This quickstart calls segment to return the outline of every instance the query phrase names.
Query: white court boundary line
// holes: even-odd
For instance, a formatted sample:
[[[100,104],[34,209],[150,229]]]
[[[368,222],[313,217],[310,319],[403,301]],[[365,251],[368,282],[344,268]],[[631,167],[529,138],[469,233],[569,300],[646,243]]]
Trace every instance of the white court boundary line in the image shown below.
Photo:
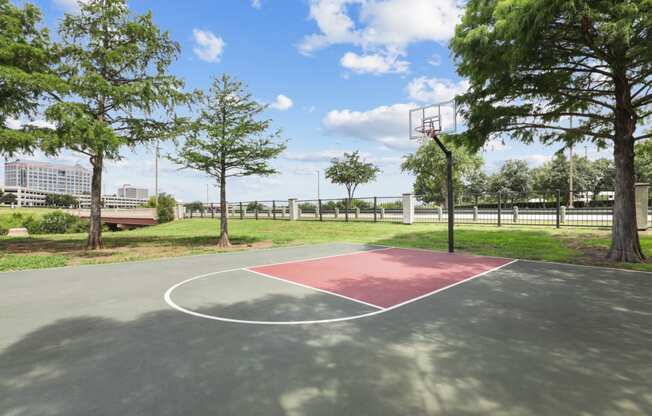
[[[224,322],[231,323],[262,325],[300,325],[345,322],[369,317],[381,314],[404,306],[431,296],[508,266],[519,261],[517,258],[509,262],[472,276],[465,279],[387,308],[383,308],[341,295],[272,276],[250,270],[250,268],[306,261],[379,251],[387,250],[395,247],[386,247],[381,249],[334,255],[302,260],[297,260],[293,261],[262,265],[244,267],[209,273],[189,278],[172,286],[165,292],[164,297],[165,302],[171,307],[181,312],[197,317]],[[173,291],[183,285],[196,280],[225,273],[242,270],[250,272],[260,276],[294,284],[302,287],[336,296],[372,307],[381,309],[375,311],[369,312],[363,314],[339,318],[319,320],[287,321],[270,321],[244,320],[228,318],[200,313],[183,307],[175,303],[171,297]]]
[[[370,303],[343,295],[330,291],[310,286],[289,280],[279,277],[267,274],[256,271],[249,268],[245,268],[243,270],[256,274],[263,277],[280,281],[286,283],[294,285],[312,290],[324,293],[338,297],[351,301],[382,310],[386,308]]]

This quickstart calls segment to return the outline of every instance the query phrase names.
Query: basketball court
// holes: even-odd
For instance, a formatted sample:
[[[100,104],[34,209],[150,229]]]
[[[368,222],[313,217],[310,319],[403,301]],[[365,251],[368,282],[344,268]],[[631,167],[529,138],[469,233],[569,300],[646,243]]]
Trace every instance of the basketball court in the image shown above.
[[[0,305],[0,415],[334,415],[541,415],[643,415],[652,413],[652,351],[649,344],[652,337],[652,274],[588,267],[359,244],[326,244],[117,264],[6,273],[0,273],[3,301]]]

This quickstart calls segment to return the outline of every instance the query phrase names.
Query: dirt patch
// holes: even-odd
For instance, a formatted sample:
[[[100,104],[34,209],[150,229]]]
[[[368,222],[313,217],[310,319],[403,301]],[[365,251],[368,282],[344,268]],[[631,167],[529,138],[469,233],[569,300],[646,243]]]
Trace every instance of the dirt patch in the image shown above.
[[[177,257],[186,255],[207,254],[218,253],[256,249],[269,248],[273,246],[273,242],[271,240],[252,243],[242,244],[235,244],[229,248],[221,248],[214,245],[196,245],[191,247],[187,246],[151,245],[135,245],[129,246],[111,247],[95,251],[90,251],[82,250],[65,253],[70,257],[69,265],[95,264],[143,260],[159,258]]]

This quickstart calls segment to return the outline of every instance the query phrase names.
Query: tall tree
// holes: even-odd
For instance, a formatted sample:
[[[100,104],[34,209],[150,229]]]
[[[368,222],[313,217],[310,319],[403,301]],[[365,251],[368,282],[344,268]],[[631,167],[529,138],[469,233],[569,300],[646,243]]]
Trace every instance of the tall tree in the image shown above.
[[[636,160],[635,167],[636,177],[637,181],[651,183],[652,181],[652,140],[647,140],[636,144],[635,149]]]
[[[533,170],[534,186],[535,190],[544,194],[560,192],[564,204],[569,204],[570,198],[570,185],[569,181],[570,171],[570,163],[563,151],[556,153],[553,159],[544,163],[542,166]],[[574,194],[579,193],[580,196],[585,192],[593,190],[598,177],[592,162],[585,157],[580,157],[574,154],[573,158],[574,164],[573,172]]]
[[[50,66],[56,59],[56,53],[51,47],[48,31],[39,27],[41,20],[40,9],[30,4],[26,4],[21,8],[15,6],[8,0],[0,0],[0,153],[29,152],[38,147],[38,141],[29,125],[22,126],[12,125],[21,118],[34,116],[40,100],[49,92],[64,87],[58,77],[51,72]]]
[[[579,0],[530,0],[523,2],[508,0],[469,0],[462,20],[451,43],[459,74],[470,81],[470,89],[459,98],[469,130],[462,135],[467,142],[479,146],[498,135],[505,135],[529,143],[538,138],[544,142],[560,141],[571,144],[587,138],[599,145],[613,143],[616,172],[616,189],[611,247],[607,257],[614,261],[640,262],[644,258],[636,227],[634,184],[634,143],[652,136],[650,132],[637,133],[637,129],[652,113],[652,46],[649,29],[652,25],[652,3],[647,0],[607,0],[601,1]],[[569,117],[575,119],[571,127]]]
[[[525,198],[532,190],[533,181],[532,174],[526,161],[520,160],[507,160],[502,166],[499,171],[490,177],[490,191],[493,193],[499,193],[504,197],[515,203],[518,198]]]
[[[341,159],[333,158],[330,165],[325,171],[325,175],[332,183],[337,184],[344,185],[347,191],[347,206],[346,214],[348,219],[348,211],[351,207],[351,201],[355,192],[359,185],[368,183],[375,180],[377,175],[381,170],[372,163],[364,161],[361,157],[358,150],[351,153],[345,153]]]
[[[191,133],[179,147],[176,156],[170,156],[170,159],[186,168],[194,169],[205,173],[216,180],[220,190],[220,236],[218,244],[221,248],[230,246],[228,234],[228,219],[226,189],[228,177],[266,176],[278,173],[268,162],[279,156],[286,148],[285,142],[281,140],[279,130],[270,131],[272,121],[268,119],[257,119],[267,107],[256,102],[239,81],[224,73],[221,77],[214,78],[208,93],[201,100],[202,107],[198,118],[192,122]]]
[[[154,24],[151,13],[136,16],[129,11],[126,0],[93,0],[80,3],[80,14],[66,14],[59,27],[62,59],[55,69],[71,92],[58,100],[46,110],[47,119],[56,125],[54,131],[44,137],[40,145],[47,153],[55,153],[65,148],[88,156],[92,169],[90,229],[87,246],[90,250],[102,248],[101,229],[101,207],[102,173],[106,161],[120,159],[122,149],[176,136],[184,121],[176,118],[173,111],[177,105],[188,102],[191,97],[182,91],[183,82],[168,72],[168,68],[180,52],[179,45]]]
[[[434,141],[429,140],[420,146],[414,154],[407,155],[403,161],[401,167],[402,171],[414,174],[416,178],[413,187],[413,191],[423,202],[434,202],[447,204],[447,183],[446,170],[447,162],[446,157]],[[448,148],[452,151],[454,163],[453,178],[454,193],[459,196],[468,186],[470,192],[480,191],[486,184],[486,179],[481,171],[483,160],[478,152],[470,151],[465,147],[459,145],[443,134],[440,138]]]

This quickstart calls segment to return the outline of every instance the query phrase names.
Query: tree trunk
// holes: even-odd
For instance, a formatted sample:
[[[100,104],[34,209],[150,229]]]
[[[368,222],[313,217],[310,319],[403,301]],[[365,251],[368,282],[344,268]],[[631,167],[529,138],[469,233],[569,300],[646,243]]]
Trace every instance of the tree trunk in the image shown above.
[[[634,141],[630,140],[616,140],[614,148],[614,158],[616,169],[615,194],[614,200],[612,234],[612,243],[607,258],[612,261],[621,262],[641,262],[645,257],[641,248],[636,222],[634,160]]]
[[[101,206],[102,180],[103,158],[103,154],[101,154],[91,157],[92,172],[91,201],[90,226],[87,244],[87,249],[92,250],[102,249],[103,245],[101,233],[102,224],[101,223]]]
[[[616,173],[612,233],[612,243],[607,258],[612,261],[623,262],[640,262],[645,258],[642,251],[638,234],[636,219],[635,191],[634,152],[634,137],[637,121],[637,115],[632,105],[631,91],[625,73],[614,77],[615,94],[614,159]]]
[[[218,246],[225,248],[231,247],[228,234],[228,213],[226,195],[226,182],[225,173],[224,171],[220,179],[220,237],[218,242]]]

